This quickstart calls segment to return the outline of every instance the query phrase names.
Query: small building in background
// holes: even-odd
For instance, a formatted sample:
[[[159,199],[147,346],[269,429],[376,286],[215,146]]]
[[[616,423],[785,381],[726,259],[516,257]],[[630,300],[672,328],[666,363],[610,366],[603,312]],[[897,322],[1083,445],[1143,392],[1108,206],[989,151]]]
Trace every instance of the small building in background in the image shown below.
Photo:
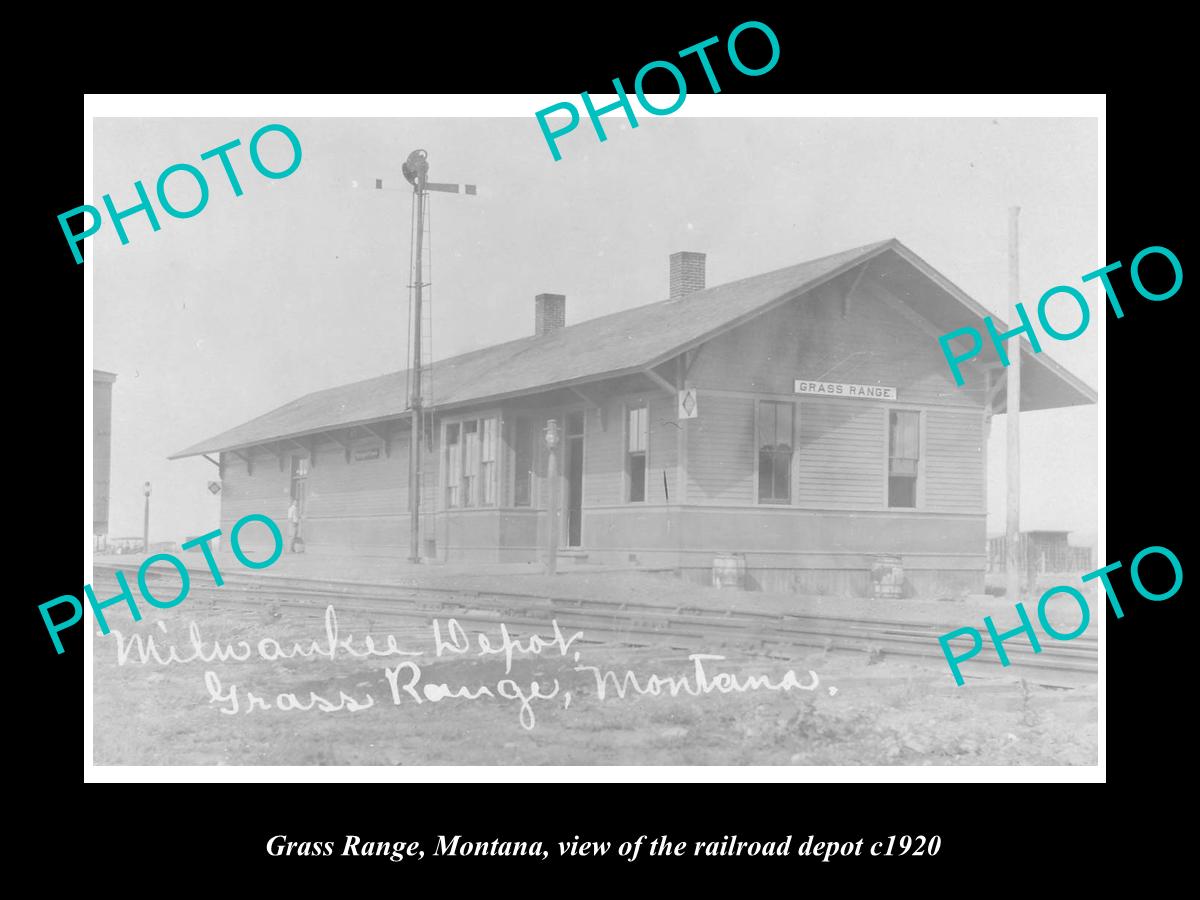
[[[114,373],[93,369],[93,547],[106,546],[109,527],[109,515],[111,448],[112,386],[118,376]]]
[[[1084,573],[1094,570],[1094,548],[1090,546],[1078,546],[1070,544],[1068,531],[1031,530],[1019,533],[1018,557],[1021,571],[1043,573]],[[1004,572],[1006,568],[1007,550],[1007,537],[1002,534],[988,538],[988,567],[990,572]]]

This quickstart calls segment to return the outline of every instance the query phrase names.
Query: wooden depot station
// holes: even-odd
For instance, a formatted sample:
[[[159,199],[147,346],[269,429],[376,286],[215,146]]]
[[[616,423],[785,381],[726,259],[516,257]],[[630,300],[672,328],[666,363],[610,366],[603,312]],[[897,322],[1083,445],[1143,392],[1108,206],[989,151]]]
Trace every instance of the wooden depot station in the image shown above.
[[[981,590],[988,561],[986,526],[986,448],[991,416],[1005,411],[1006,372],[990,347],[964,366],[965,385],[956,388],[936,339],[950,329],[981,324],[989,312],[895,239],[706,289],[704,254],[685,252],[670,256],[670,298],[568,326],[563,295],[542,293],[534,299],[535,335],[436,362],[423,375],[433,391],[424,400],[420,548],[429,561],[537,562],[548,541],[546,503],[555,496],[554,527],[561,552],[599,563],[669,567],[694,580],[709,581],[717,555],[742,554],[751,587],[830,594],[869,595],[872,562],[881,554],[898,556],[914,595]],[[408,374],[403,371],[310,394],[171,456],[206,456],[220,466],[222,533],[243,515],[263,512],[284,527],[293,497],[299,506],[305,552],[344,558],[407,557],[410,547]],[[1097,393],[1053,361],[1024,347],[1020,409],[1030,411],[1093,403]],[[555,419],[557,484],[550,491],[545,431]]]

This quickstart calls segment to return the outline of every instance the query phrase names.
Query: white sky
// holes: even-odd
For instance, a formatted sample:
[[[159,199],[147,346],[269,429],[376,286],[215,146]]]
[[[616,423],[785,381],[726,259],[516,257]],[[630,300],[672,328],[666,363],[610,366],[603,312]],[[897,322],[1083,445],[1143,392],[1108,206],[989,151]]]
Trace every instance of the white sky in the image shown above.
[[[119,210],[137,203],[132,181],[140,178],[152,197],[158,173],[177,161],[195,164],[209,177],[209,206],[192,219],[172,219],[158,209],[162,229],[154,234],[142,213],[125,220],[131,243],[121,247],[110,223],[86,243],[95,260],[95,367],[119,373],[114,387],[110,535],[141,535],[142,482],[154,483],[151,540],[176,540],[216,528],[220,502],[205,489],[217,471],[203,459],[167,462],[169,454],[310,392],[405,367],[410,199],[399,165],[413,148],[429,151],[431,180],[479,184],[479,196],[434,195],[432,202],[434,355],[443,357],[533,333],[533,295],[546,291],[567,294],[567,324],[666,298],[668,254],[683,249],[706,252],[710,286],[890,237],[898,238],[981,303],[1007,318],[1007,207],[1021,205],[1021,296],[1033,317],[1040,294],[1058,283],[1079,287],[1092,304],[1093,322],[1081,338],[1064,343],[1043,339],[1045,351],[1094,387],[1097,383],[1096,318],[1104,312],[1096,282],[1084,289],[1079,277],[1109,261],[1097,259],[1097,125],[1090,119],[765,119],[645,118],[631,131],[623,117],[605,120],[610,139],[600,145],[586,120],[560,143],[564,159],[553,162],[532,114],[526,119],[96,119],[94,136],[96,207],[108,192]],[[1022,527],[1096,532],[1097,423],[1095,406],[1022,415]],[[246,147],[258,126],[280,120],[297,132],[305,155],[295,174],[274,182],[258,175]],[[1004,529],[1004,417],[995,418],[989,450],[989,532]],[[243,142],[231,155],[245,194],[235,199],[217,161],[200,162],[199,154],[235,138]],[[269,166],[281,169],[290,158],[285,138],[275,133],[261,144]],[[174,175],[168,185],[173,204],[186,210],[196,197],[186,175]],[[355,190],[379,177],[402,191]]]

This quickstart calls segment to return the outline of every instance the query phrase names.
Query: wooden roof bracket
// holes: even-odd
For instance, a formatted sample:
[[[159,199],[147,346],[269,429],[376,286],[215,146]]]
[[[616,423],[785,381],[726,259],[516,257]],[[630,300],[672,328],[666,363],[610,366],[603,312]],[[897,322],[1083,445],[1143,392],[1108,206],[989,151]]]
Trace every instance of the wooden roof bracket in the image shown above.
[[[391,442],[391,432],[387,422],[379,423],[378,426],[368,425],[360,426],[369,433],[381,440],[385,457],[390,458]]]
[[[253,476],[253,458],[252,453],[244,453],[240,450],[232,450],[231,452],[246,462],[247,469],[247,473],[249,476]]]
[[[577,387],[571,386],[568,389],[583,400],[590,407],[598,410],[602,432],[608,430],[608,415],[606,407],[600,402]]]
[[[651,368],[646,368],[641,371],[646,375],[666,392],[672,396],[677,396],[678,388]]]
[[[348,439],[344,440],[338,437],[337,433],[333,431],[327,431],[320,433],[328,437],[343,448],[346,463],[350,463],[352,454],[351,445]]]

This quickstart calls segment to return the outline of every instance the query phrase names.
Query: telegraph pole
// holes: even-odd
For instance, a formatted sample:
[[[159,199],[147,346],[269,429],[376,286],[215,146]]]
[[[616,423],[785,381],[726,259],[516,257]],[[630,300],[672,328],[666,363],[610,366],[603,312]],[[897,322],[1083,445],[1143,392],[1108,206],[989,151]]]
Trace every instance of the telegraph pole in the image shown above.
[[[1007,446],[1006,473],[1007,500],[1006,535],[1006,596],[1009,602],[1017,602],[1020,583],[1020,472],[1019,455],[1020,445],[1019,422],[1020,409],[1022,338],[1019,334],[1015,342],[1016,350],[1011,355],[1006,377],[1006,424]],[[1014,309],[1019,300],[1019,237],[1018,226],[1019,206],[1009,208],[1009,293],[1010,307]]]
[[[559,442],[559,437],[557,420],[551,419],[547,421],[544,434],[547,451],[547,504],[546,527],[546,574],[551,575],[556,574],[558,540],[559,542],[558,515],[559,504],[558,495],[557,449]]]
[[[404,174],[413,183],[414,197],[417,208],[414,263],[415,267],[413,311],[413,351],[410,363],[411,395],[410,464],[409,492],[410,500],[410,563],[421,562],[420,539],[421,462],[422,402],[421,382],[422,374],[422,340],[423,238],[426,195],[425,187],[428,165],[423,151],[413,151],[405,165]]]
[[[148,555],[150,551],[149,542],[149,527],[150,505],[151,483],[147,480],[144,484],[144,513],[143,542],[143,551]]]

